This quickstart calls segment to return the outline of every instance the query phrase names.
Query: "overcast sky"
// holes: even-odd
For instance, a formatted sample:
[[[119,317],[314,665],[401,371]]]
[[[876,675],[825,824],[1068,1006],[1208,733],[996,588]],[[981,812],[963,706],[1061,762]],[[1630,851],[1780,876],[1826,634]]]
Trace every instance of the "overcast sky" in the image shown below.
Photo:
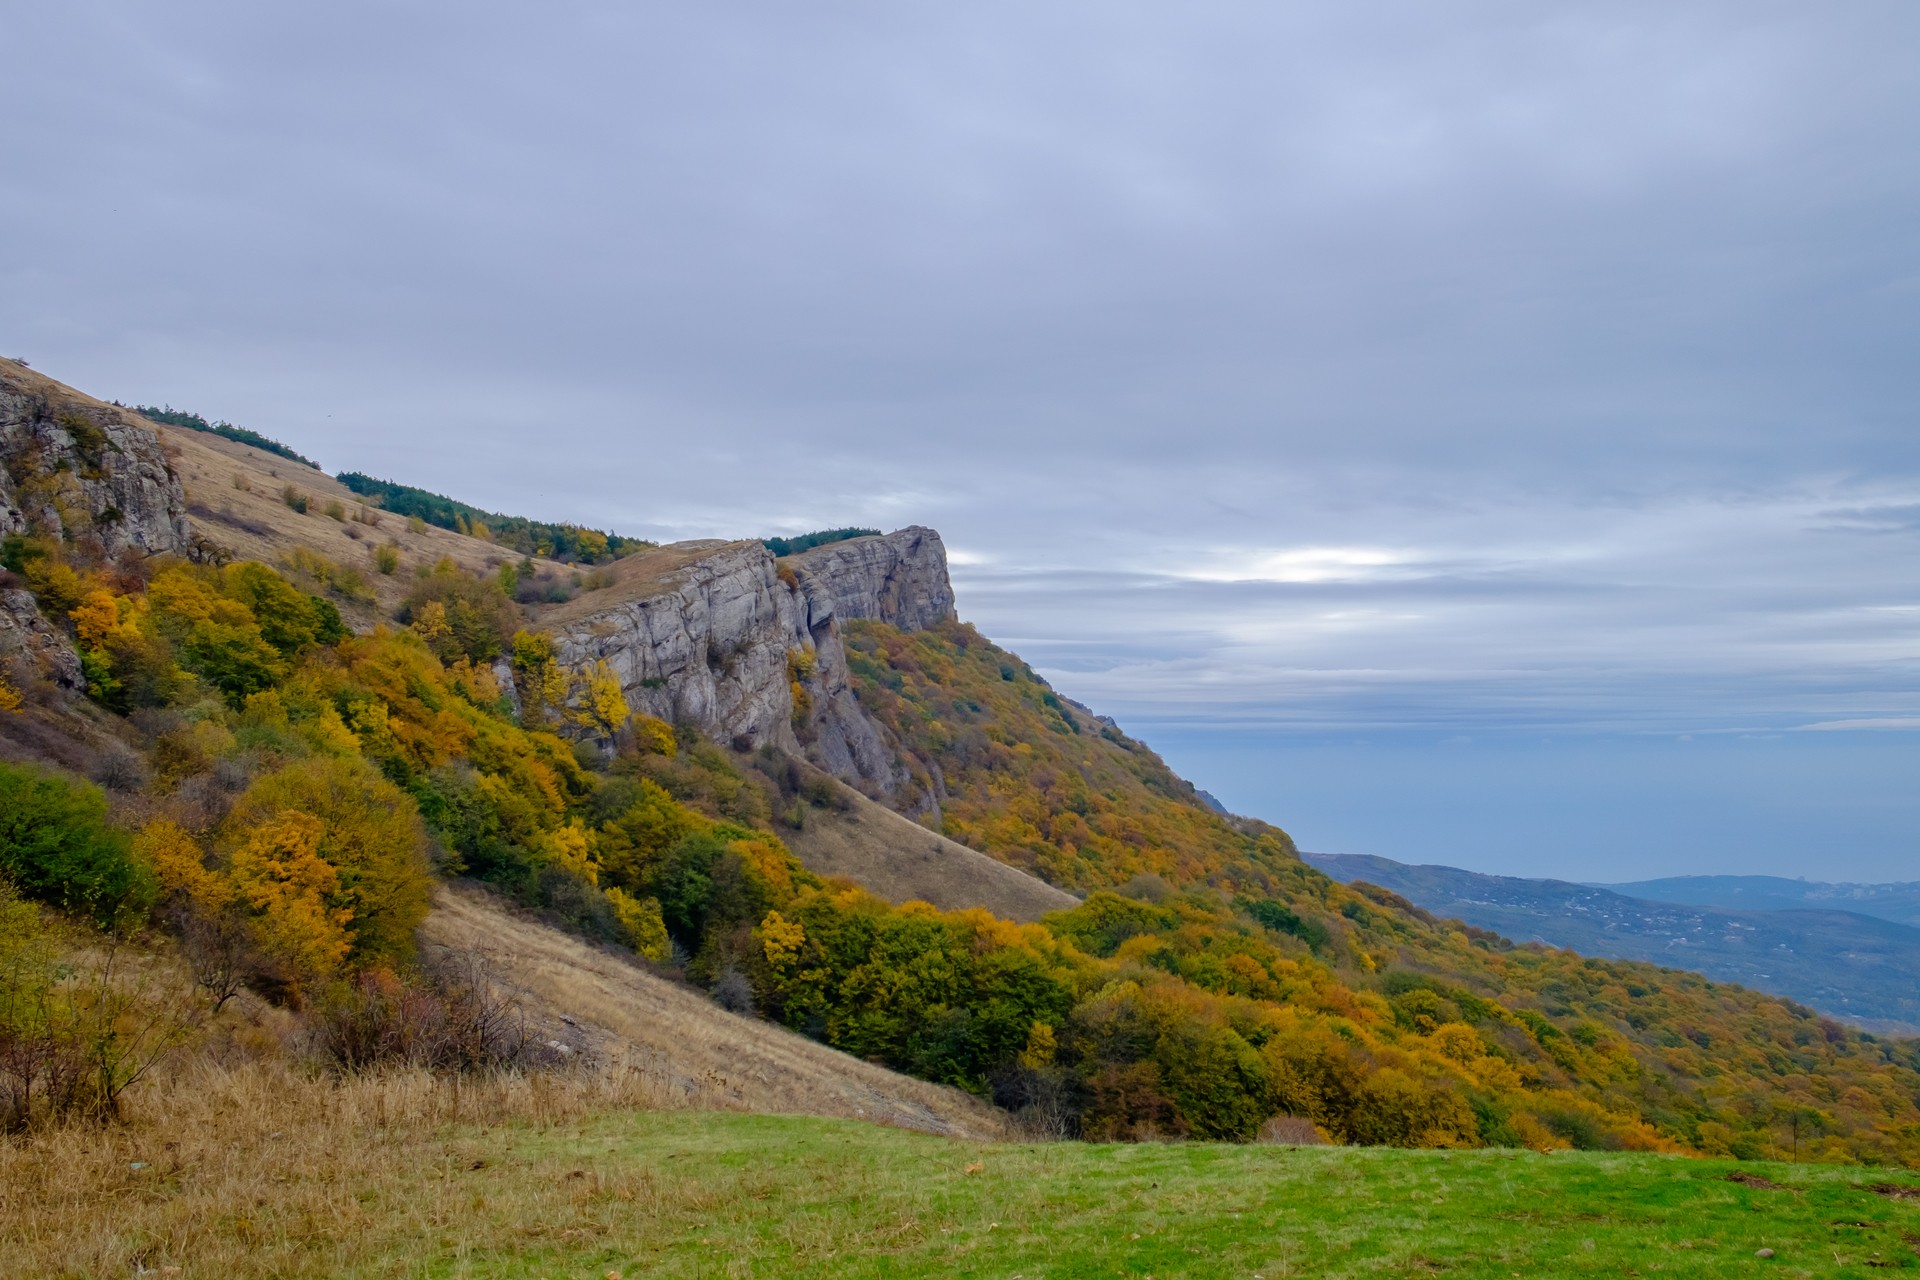
[[[963,613],[1239,807],[1289,826],[1307,847],[1596,879],[1689,869],[1920,879],[1920,37],[1920,6],[1886,3],[1033,4],[167,5],[64,0],[7,14],[0,345],[95,395],[183,406],[279,436],[334,469],[360,468],[499,508],[663,538],[925,522],[947,536]]]

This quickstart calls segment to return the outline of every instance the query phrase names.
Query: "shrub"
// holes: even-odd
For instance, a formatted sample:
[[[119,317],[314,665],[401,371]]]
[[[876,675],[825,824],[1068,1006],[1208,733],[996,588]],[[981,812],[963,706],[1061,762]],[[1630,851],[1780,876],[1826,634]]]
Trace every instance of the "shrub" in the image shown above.
[[[353,1072],[393,1063],[462,1072],[487,1068],[541,1065],[547,1054],[532,1037],[518,1003],[502,995],[479,963],[446,961],[408,982],[386,968],[367,972],[333,995],[310,1024],[311,1043],[325,1061],[340,1069]]]
[[[0,883],[0,1132],[18,1132],[40,1121],[69,1119],[105,1120],[118,1116],[121,1096],[191,1032],[196,1014],[184,990],[167,985],[165,970],[151,965],[129,966],[116,942],[68,938]]]
[[[310,497],[291,483],[283,487],[281,494],[283,503],[289,508],[297,513],[306,514],[309,509]]]
[[[1330,1140],[1314,1122],[1306,1117],[1291,1115],[1275,1115],[1263,1123],[1257,1136],[1260,1143],[1295,1146],[1310,1145],[1327,1145]]]
[[[129,836],[108,826],[106,800],[98,787],[66,780],[31,767],[0,764],[0,870],[24,896],[111,924],[144,911],[153,901],[155,885],[150,871],[133,857]]]
[[[442,559],[419,583],[400,608],[399,620],[412,625],[431,619],[422,634],[438,657],[447,662],[461,656],[482,663],[503,655],[519,627],[519,613],[494,577],[479,577],[463,570],[448,559]]]

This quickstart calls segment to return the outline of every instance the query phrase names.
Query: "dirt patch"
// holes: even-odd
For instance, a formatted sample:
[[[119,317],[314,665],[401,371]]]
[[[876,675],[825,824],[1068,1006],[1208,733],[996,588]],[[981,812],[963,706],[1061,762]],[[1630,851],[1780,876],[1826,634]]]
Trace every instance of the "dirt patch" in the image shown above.
[[[1900,1200],[1920,1200],[1920,1187],[1889,1183],[1877,1183],[1864,1188],[1875,1194],[1886,1198]]]
[[[1725,1176],[1727,1181],[1757,1189],[1793,1192],[1795,1189],[1776,1182],[1763,1176],[1735,1170]]]

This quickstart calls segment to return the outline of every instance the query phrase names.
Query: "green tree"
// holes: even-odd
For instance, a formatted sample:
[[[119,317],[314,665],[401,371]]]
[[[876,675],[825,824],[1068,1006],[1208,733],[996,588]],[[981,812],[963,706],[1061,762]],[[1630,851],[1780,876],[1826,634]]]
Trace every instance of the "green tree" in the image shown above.
[[[157,886],[150,871],[134,858],[129,835],[108,825],[106,799],[98,787],[66,780],[31,767],[0,764],[0,869],[25,896],[111,924],[145,910],[153,901]]]

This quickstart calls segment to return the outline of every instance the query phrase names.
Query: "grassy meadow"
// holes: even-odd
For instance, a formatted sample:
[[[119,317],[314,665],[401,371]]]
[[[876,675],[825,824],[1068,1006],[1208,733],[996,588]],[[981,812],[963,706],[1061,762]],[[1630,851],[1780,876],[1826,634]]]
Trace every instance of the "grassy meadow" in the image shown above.
[[[544,1080],[465,1085],[410,1074],[338,1085],[253,1069],[171,1092],[126,1127],[62,1130],[0,1142],[0,1253],[7,1275],[466,1277],[989,1277],[1028,1280],[1092,1277],[1583,1276],[1859,1275],[1872,1268],[1920,1268],[1920,1197],[1920,1179],[1904,1172],[1634,1155],[1173,1144],[983,1144],[827,1119],[652,1109],[644,1090]]]

